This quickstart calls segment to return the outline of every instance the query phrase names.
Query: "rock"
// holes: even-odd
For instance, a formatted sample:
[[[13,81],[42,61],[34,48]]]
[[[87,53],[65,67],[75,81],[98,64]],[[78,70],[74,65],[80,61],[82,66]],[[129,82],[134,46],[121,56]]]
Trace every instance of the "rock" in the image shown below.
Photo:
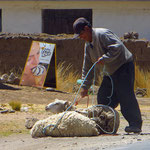
[[[15,110],[9,110],[9,113],[15,113]]]
[[[18,85],[19,85],[20,81],[20,80],[17,76],[14,80],[13,84]]]
[[[15,76],[13,72],[12,72],[8,78],[7,82],[9,83],[13,83],[16,77]]]
[[[145,97],[143,96],[147,95],[147,89],[145,88],[140,88],[138,87],[135,91],[135,95],[138,97]]]
[[[10,111],[8,110],[4,110],[0,111],[0,113],[5,114],[3,113],[8,113]]]
[[[6,83],[8,79],[9,75],[8,77],[8,74],[3,74],[0,79],[1,79],[2,84],[3,83]]]
[[[28,107],[21,107],[20,111],[23,112],[28,112]]]
[[[27,129],[31,129],[33,126],[38,120],[37,118],[26,118],[25,125],[25,126]]]
[[[128,33],[124,33],[124,39],[138,39],[139,38],[139,34],[136,32],[126,32]]]

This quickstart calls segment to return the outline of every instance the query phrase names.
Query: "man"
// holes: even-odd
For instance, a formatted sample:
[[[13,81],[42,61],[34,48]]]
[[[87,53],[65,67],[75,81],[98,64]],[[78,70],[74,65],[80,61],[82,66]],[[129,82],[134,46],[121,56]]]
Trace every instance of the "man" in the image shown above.
[[[141,131],[142,123],[141,114],[137,100],[134,93],[134,76],[135,78],[134,70],[133,57],[129,50],[125,46],[117,36],[111,31],[107,29],[103,28],[92,28],[90,23],[84,18],[78,18],[73,24],[73,28],[76,36],[85,41],[85,46],[84,59],[82,73],[82,79],[84,79],[87,73],[93,64],[97,61],[99,65],[104,65],[106,75],[104,75],[103,80],[99,89],[97,96],[97,100],[98,104],[108,105],[113,108],[117,107],[120,102],[121,111],[125,119],[128,121],[129,125],[125,129],[126,132],[131,133],[129,132],[140,133]],[[88,90],[92,83],[94,73],[93,69],[87,77],[83,85],[81,93],[82,98],[88,95]],[[111,79],[113,82],[113,92],[112,90],[112,86]],[[113,93],[109,99],[112,91]]]

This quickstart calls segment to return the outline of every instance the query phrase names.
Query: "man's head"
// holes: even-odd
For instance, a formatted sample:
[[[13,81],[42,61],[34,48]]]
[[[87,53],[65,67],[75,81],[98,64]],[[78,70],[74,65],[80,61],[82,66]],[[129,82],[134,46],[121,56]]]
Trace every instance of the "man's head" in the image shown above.
[[[90,23],[85,18],[81,17],[82,18],[79,18],[76,20],[75,21],[73,24],[73,28],[75,33],[75,38],[78,37],[79,37],[84,40],[90,42],[92,41],[92,28]]]

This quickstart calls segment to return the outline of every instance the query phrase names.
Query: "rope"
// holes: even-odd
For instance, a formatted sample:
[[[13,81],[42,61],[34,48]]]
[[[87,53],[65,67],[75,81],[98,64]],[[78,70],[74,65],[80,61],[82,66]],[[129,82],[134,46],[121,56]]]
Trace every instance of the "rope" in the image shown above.
[[[74,106],[74,102],[75,103],[80,90],[82,86],[90,72],[93,68],[98,62],[99,61],[96,61],[89,70],[86,75],[82,83],[81,84],[81,85],[77,92],[74,100],[72,104],[65,110],[63,114],[57,122],[55,126],[52,128],[50,132],[51,132],[56,128],[63,117],[66,113],[72,106],[73,104]],[[51,126],[51,124],[49,125],[45,127],[44,126],[43,133],[44,135],[46,133],[46,129]]]
[[[109,97],[108,95],[107,98],[110,100],[108,104],[107,105],[109,106],[111,102],[111,98],[113,94],[114,86],[113,81],[111,77],[108,73],[108,72],[105,71],[105,65],[103,69],[103,74],[106,73],[104,74],[108,74],[107,75],[110,79],[112,87],[111,93]]]
[[[101,130],[105,133],[110,134],[114,134],[116,126],[115,121],[116,123],[116,115],[114,109],[113,109],[109,106],[111,102],[111,98],[113,94],[114,84],[113,86],[113,81],[111,77],[108,73],[108,72],[105,71],[105,66],[103,69],[103,75],[104,73],[107,74],[108,78],[109,77],[111,81],[112,88],[110,96],[108,96],[106,97],[110,100],[108,104],[106,105],[93,105],[94,103],[94,98],[93,100],[94,96],[92,99],[92,107],[90,108],[99,106],[103,107],[106,107],[110,109],[114,114],[114,120],[113,131],[112,132],[108,132],[103,129],[103,128],[98,125]],[[96,69],[94,65],[94,74],[93,85],[96,85],[95,84],[95,78],[96,74],[95,76],[96,70],[95,72]],[[93,112],[93,119],[94,117],[94,110]],[[93,94],[94,92],[94,86],[93,87]]]
[[[73,105],[75,104],[76,100],[80,90],[84,83],[87,77],[93,68],[94,68],[94,79],[93,81],[95,86],[95,65],[99,62],[97,61],[96,61],[89,70],[86,75],[77,92],[73,102],[64,112],[63,114],[59,119],[55,125],[51,125],[51,124],[46,126],[46,127],[43,128],[43,134],[47,135],[46,134],[46,129],[51,126],[55,126],[49,131],[52,132],[56,127],[57,129],[57,127],[59,124],[61,120],[66,113],[72,106]],[[101,130],[105,133],[109,134],[113,134],[115,130],[115,128],[116,116],[114,111],[111,107],[104,105],[97,105],[95,106],[91,106],[94,107],[99,106],[106,107],[110,109],[111,109],[114,114],[115,118],[114,116],[114,127],[112,132],[108,132],[103,129],[99,126]],[[113,94],[113,83],[112,79],[109,75],[108,73],[106,74],[110,77],[112,85],[112,91],[110,96],[108,96],[109,100],[112,96]],[[112,102],[110,101],[108,105]],[[94,92],[94,89],[93,90]]]

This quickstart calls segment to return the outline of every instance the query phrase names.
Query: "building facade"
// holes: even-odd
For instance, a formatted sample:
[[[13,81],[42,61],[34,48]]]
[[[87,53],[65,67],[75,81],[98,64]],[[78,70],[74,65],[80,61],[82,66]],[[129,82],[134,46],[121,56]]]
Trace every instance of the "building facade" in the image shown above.
[[[85,10],[89,10],[89,14],[90,14],[93,27],[101,27],[108,28],[115,32],[120,38],[126,32],[135,31],[139,33],[140,38],[145,38],[150,40],[150,0],[115,0],[117,1],[109,0],[53,0],[0,0],[0,27],[2,32],[21,33],[39,33],[46,32],[43,28],[43,21],[44,23],[43,14],[43,10],[55,10],[56,14],[60,14],[56,12],[59,10],[64,10],[62,11],[68,10],[67,14],[71,14],[71,10],[76,10],[81,12]],[[62,14],[56,19],[60,18],[65,21],[58,23],[60,24],[55,28],[61,28],[62,23],[72,27],[72,22],[67,22],[66,20],[68,19],[65,14]],[[47,24],[47,28],[51,28],[51,24]],[[53,21],[50,19],[46,19],[50,21],[48,22]],[[75,19],[73,15],[71,18]],[[65,34],[65,31],[61,32]],[[52,26],[55,27],[55,24]],[[71,32],[73,31],[69,31],[69,33]],[[82,17],[82,12],[81,15]]]

